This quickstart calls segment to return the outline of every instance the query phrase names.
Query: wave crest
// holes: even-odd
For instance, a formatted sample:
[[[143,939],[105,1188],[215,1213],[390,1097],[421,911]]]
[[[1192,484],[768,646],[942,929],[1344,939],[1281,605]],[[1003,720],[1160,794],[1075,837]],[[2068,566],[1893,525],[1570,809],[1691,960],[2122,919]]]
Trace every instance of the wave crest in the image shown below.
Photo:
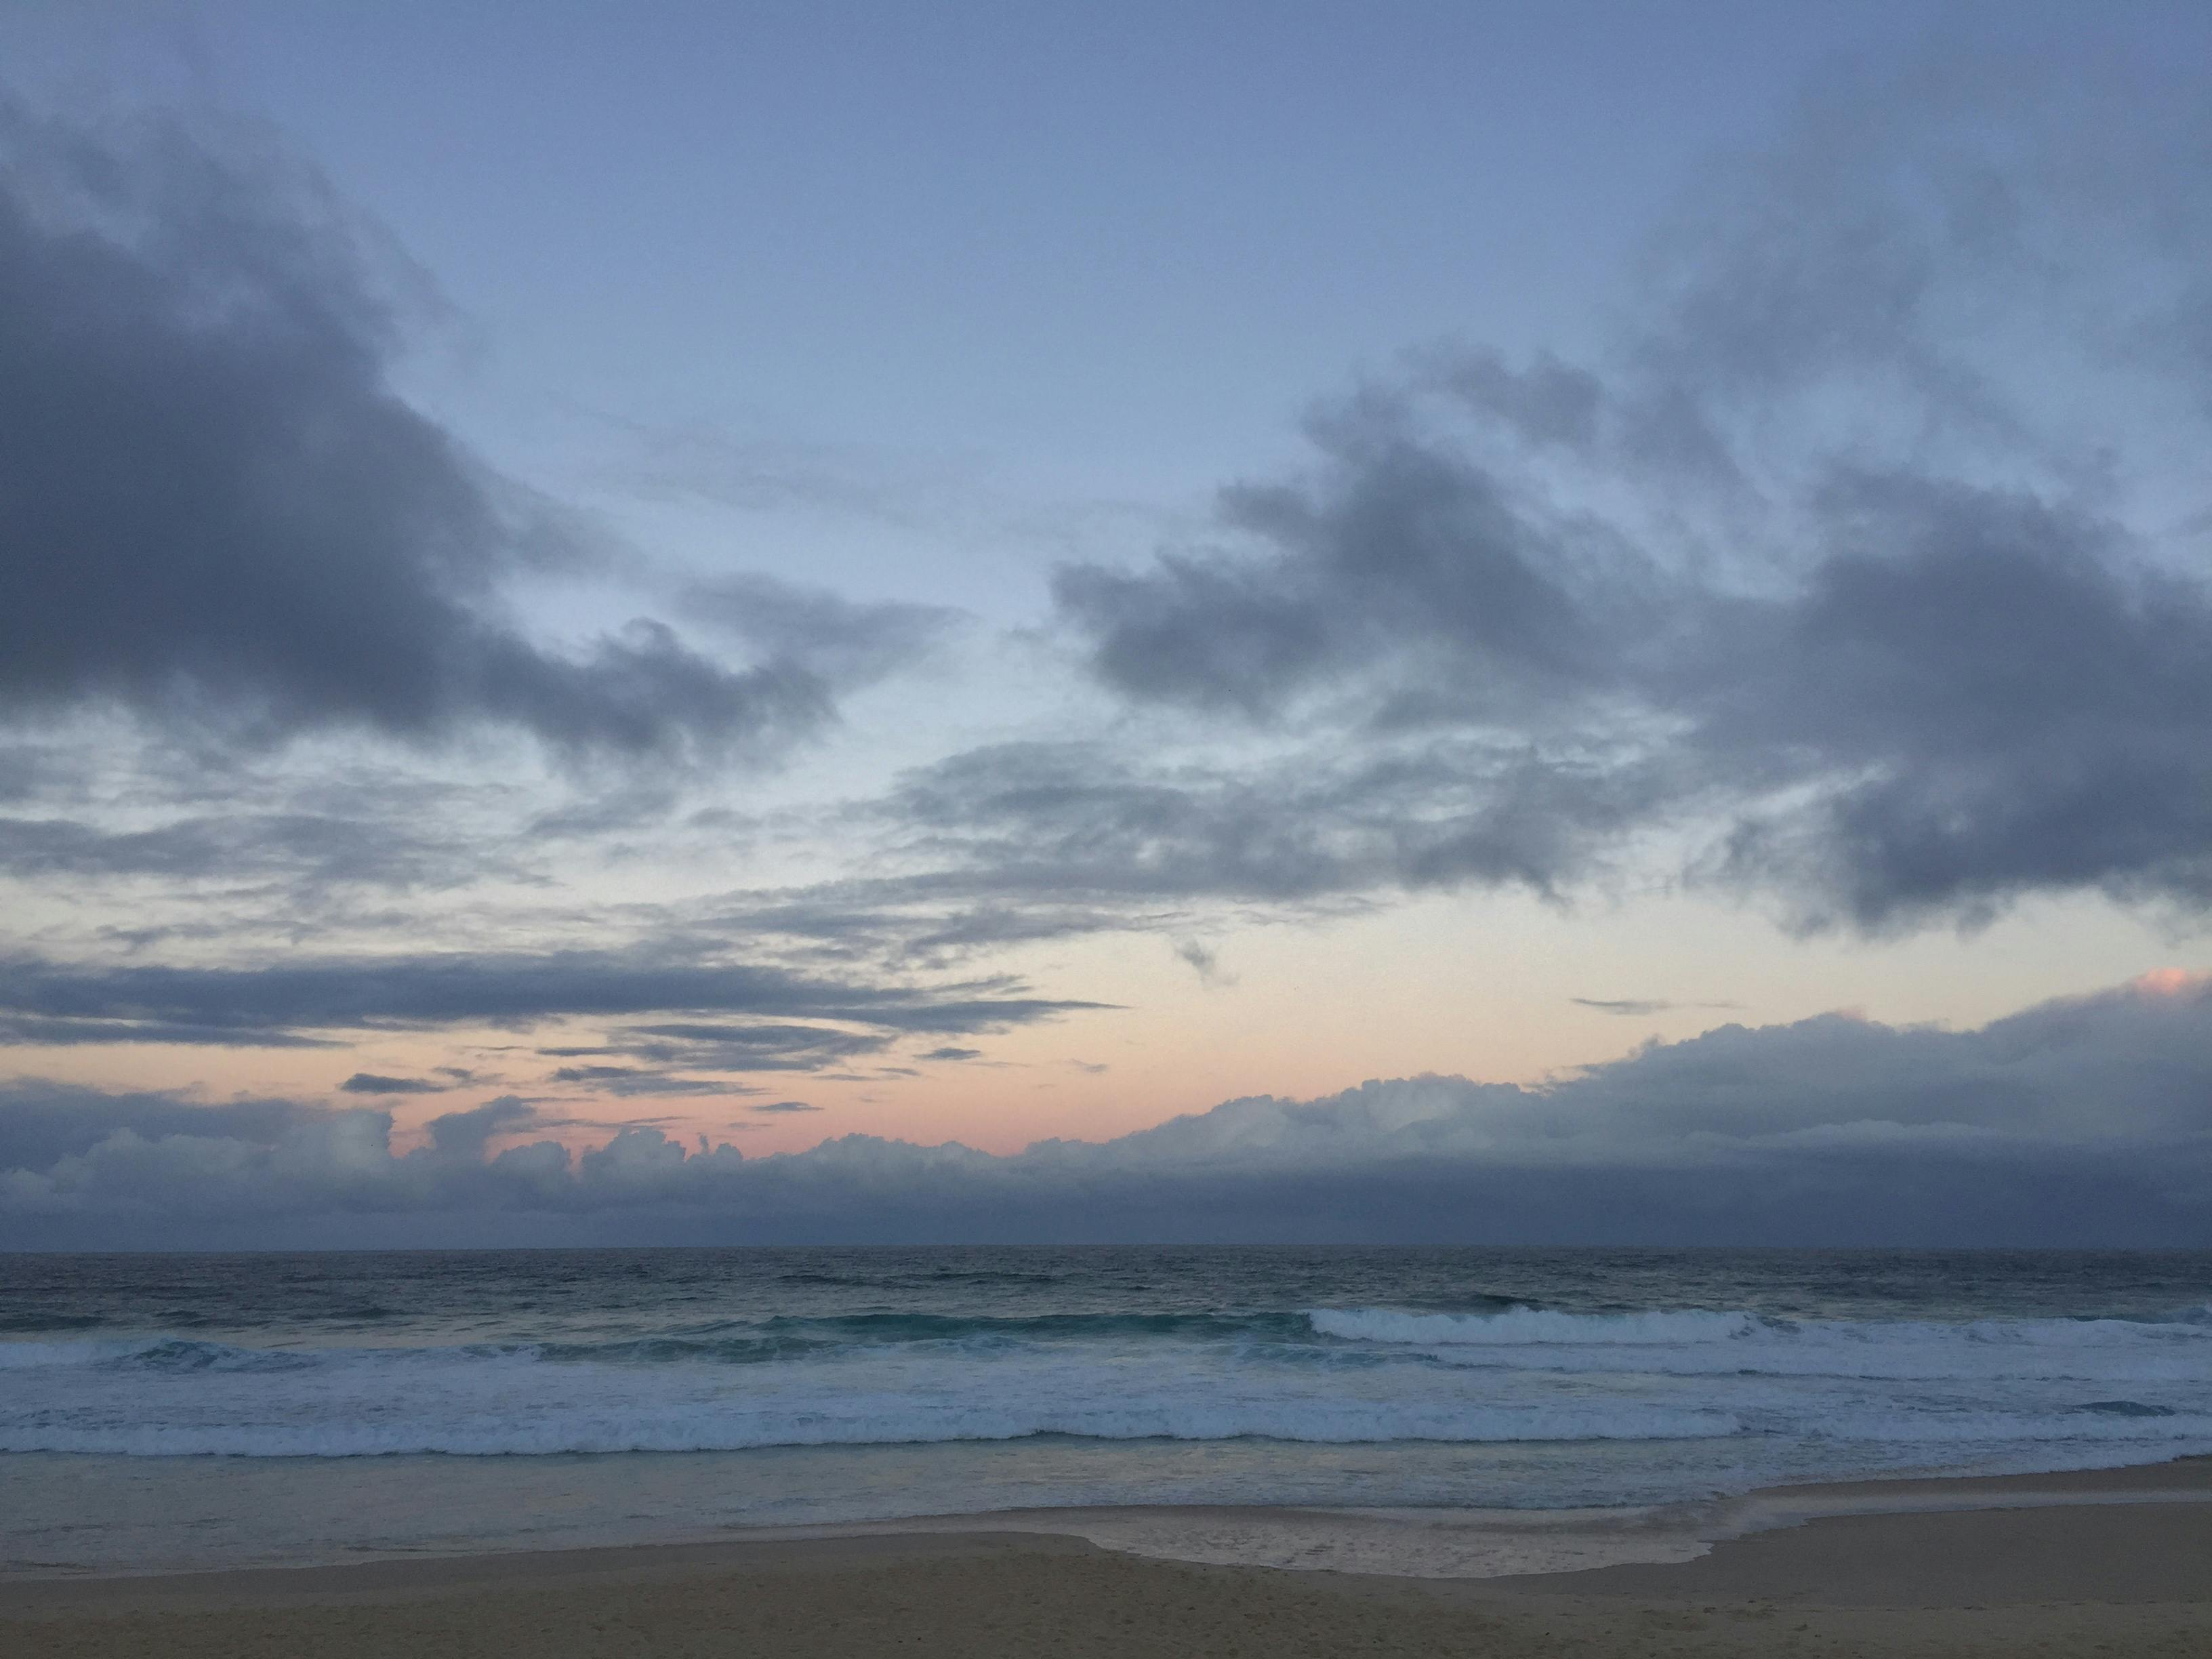
[[[1567,1313],[1520,1305],[1493,1314],[1420,1313],[1383,1308],[1310,1310],[1305,1316],[1314,1333],[1339,1340],[1430,1346],[1487,1345],[1674,1345],[1734,1340],[1768,1328],[1770,1322],[1751,1313],[1684,1310],[1595,1314]]]

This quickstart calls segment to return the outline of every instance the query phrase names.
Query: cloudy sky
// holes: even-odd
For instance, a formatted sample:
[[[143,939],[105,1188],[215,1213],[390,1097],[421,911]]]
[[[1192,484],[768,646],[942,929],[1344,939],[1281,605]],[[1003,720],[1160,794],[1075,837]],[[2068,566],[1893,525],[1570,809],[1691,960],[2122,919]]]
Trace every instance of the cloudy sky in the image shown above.
[[[1382,4],[538,7],[27,2],[0,21],[0,1246],[1026,1237],[2212,1243],[2212,11],[2190,4]]]

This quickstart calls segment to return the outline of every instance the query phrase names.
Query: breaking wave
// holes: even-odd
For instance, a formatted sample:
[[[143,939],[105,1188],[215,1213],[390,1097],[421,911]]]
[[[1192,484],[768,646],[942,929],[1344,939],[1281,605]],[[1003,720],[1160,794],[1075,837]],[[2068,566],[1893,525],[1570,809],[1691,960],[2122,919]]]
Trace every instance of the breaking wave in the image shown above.
[[[692,1323],[653,1336],[414,1346],[246,1346],[172,1333],[0,1341],[0,1451],[346,1457],[381,1454],[526,1455],[1004,1441],[1048,1436],[1099,1441],[1500,1443],[1757,1439],[1933,1449],[1954,1460],[1978,1447],[2044,1444],[2072,1459],[2112,1449],[2131,1459],[2212,1449],[2212,1323],[2191,1309],[2166,1319],[1789,1320],[1742,1311],[1668,1310],[1585,1313],[1509,1305],[1473,1313],[1366,1307],[1283,1311],[973,1317],[872,1312]]]

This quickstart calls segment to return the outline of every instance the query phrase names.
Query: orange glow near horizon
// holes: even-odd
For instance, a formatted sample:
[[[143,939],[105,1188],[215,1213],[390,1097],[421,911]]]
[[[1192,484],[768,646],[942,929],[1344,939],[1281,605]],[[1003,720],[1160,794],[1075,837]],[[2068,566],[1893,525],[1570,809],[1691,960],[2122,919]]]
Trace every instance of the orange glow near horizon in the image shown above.
[[[1679,1042],[1724,1024],[1781,1024],[1845,1008],[1869,1021],[1973,1027],[2044,1000],[2130,990],[2146,998],[2179,996],[2212,980],[2200,969],[2142,966],[2172,948],[2142,925],[2084,906],[2021,915],[1973,943],[1936,935],[1872,950],[1848,940],[1779,942],[1758,916],[1672,898],[1621,906],[1599,931],[1530,902],[1497,896],[1413,901],[1399,910],[1309,927],[1253,928],[1218,938],[1221,972],[1203,981],[1155,934],[1065,940],[1022,954],[1009,965],[1038,994],[1116,1005],[1009,1030],[954,1039],[910,1035],[835,1069],[731,1074],[726,1094],[613,1095],[553,1076],[564,1061],[539,1050],[604,1041],[610,1022],[550,1021],[526,1033],[488,1028],[364,1034],[341,1047],[263,1049],[126,1045],[17,1050],[18,1075],[94,1088],[170,1091],[205,1102],[266,1097],[389,1111],[397,1152],[423,1144],[430,1119],[513,1094],[536,1105],[543,1126],[519,1125],[491,1145],[556,1138],[575,1152],[600,1145],[624,1124],[650,1124],[690,1149],[702,1133],[752,1155],[796,1151],[851,1133],[1010,1153],[1044,1138],[1103,1141],[1249,1094],[1312,1099],[1376,1079],[1434,1073],[1520,1084],[1618,1058],[1647,1041]],[[356,1072],[449,1083],[434,1093],[348,1093],[339,1086]],[[928,1060],[936,1046],[980,1049],[974,1060]],[[789,1099],[818,1109],[767,1113],[757,1109]],[[2063,955],[2047,949],[2054,927],[2069,940]]]
[[[2145,994],[2166,996],[2178,995],[2212,981],[2212,975],[2194,972],[2178,967],[2166,967],[2145,972],[2130,982],[2130,988]]]

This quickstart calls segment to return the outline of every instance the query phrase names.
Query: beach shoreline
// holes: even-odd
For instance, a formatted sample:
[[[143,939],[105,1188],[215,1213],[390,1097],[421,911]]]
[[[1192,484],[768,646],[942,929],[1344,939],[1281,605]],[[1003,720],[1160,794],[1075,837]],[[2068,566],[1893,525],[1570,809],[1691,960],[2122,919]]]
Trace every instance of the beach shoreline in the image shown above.
[[[836,1544],[854,1540],[999,1536],[1073,1540],[1109,1553],[1191,1564],[1431,1580],[1483,1580],[1689,1562],[1729,1540],[1822,1520],[1856,1516],[2212,1501],[2212,1454],[2136,1464],[2009,1474],[1926,1474],[1778,1485],[1684,1502],[1572,1509],[1322,1506],[1212,1504],[1048,1506],[901,1515],[798,1524],[670,1527],[655,1534],[513,1545],[368,1546],[280,1559],[179,1555],[160,1560],[0,1563],[0,1586],[353,1571],[378,1564],[512,1560],[645,1561],[655,1553]]]
[[[1695,1502],[1619,1508],[1566,1510],[1364,1509],[1201,1505],[1042,1509],[748,1530],[757,1542],[977,1534],[1070,1537],[1111,1552],[1188,1563],[1435,1580],[1492,1580],[1690,1562],[1737,1538],[1845,1516],[2212,1502],[2212,1456],[2195,1455],[2142,1465],[2000,1475],[1928,1475],[1778,1486]]]
[[[1771,1489],[1717,1505],[1694,1553],[1613,1560],[1575,1570],[1431,1576],[1342,1570],[1310,1561],[1257,1565],[1180,1559],[1087,1537],[1112,1511],[983,1516],[735,1534],[713,1541],[365,1561],[347,1565],[14,1580],[0,1584],[0,1632],[17,1652],[98,1656],[295,1650],[340,1655],[536,1650],[553,1656],[764,1651],[825,1656],[896,1651],[984,1656],[1100,1652],[1875,1653],[2212,1653],[2212,1458],[2059,1474],[1887,1480]],[[1152,1512],[1218,1525],[1348,1517],[1189,1510]],[[1374,1528],[1436,1528],[1436,1519],[1373,1512],[1348,1518]]]

